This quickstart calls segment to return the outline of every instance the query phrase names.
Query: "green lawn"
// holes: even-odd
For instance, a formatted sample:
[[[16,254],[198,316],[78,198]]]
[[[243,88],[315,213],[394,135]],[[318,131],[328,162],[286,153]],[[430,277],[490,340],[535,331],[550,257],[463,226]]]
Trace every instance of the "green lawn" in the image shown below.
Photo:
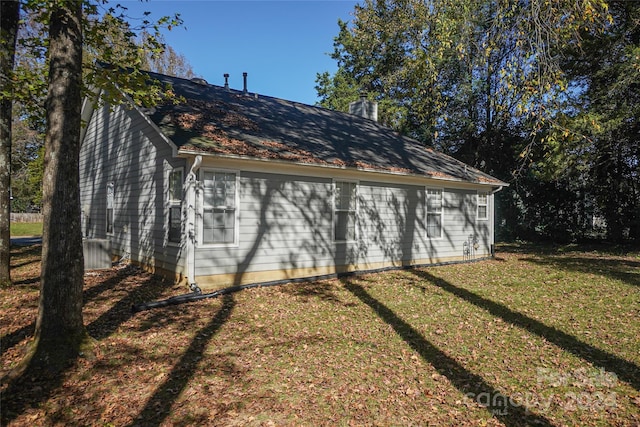
[[[29,236],[41,236],[42,234],[43,224],[39,222],[34,223],[24,222],[12,222],[10,225],[10,233],[12,237]]]
[[[326,281],[247,290],[214,299],[136,313],[130,312],[131,304],[168,297],[185,290],[131,267],[89,273],[85,278],[85,322],[96,343],[96,359],[79,359],[61,378],[35,382],[30,380],[1,389],[3,425],[150,425],[154,426],[221,425],[327,425],[502,425],[637,426],[640,422],[640,252],[617,253],[568,247],[501,246],[495,260],[370,274]],[[37,310],[38,251],[24,248],[14,254],[13,287],[0,290],[2,369],[7,370],[20,359]]]

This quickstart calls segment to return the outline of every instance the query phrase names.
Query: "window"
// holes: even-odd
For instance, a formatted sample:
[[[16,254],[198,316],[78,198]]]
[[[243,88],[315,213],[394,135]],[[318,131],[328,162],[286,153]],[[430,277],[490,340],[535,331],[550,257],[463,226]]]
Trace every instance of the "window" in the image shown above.
[[[357,183],[353,182],[335,182],[334,203],[335,208],[334,219],[334,241],[353,241],[356,237],[356,209]]]
[[[477,220],[488,220],[488,213],[489,209],[488,202],[489,200],[488,193],[484,192],[479,192],[477,195]]]
[[[115,190],[115,186],[113,182],[109,182],[107,185],[107,195],[106,206],[107,204],[106,213],[106,234],[114,234],[114,204]]]
[[[236,180],[237,174],[232,172],[212,171],[203,171],[203,225],[202,230],[203,234],[202,241],[206,244],[232,244],[236,242],[237,186]]]
[[[182,229],[182,210],[183,188],[183,169],[174,169],[169,175],[169,193],[168,197],[169,205],[169,215],[168,238],[169,242],[179,243],[181,239]]]
[[[443,191],[440,189],[427,189],[426,218],[427,238],[442,238],[443,199]]]

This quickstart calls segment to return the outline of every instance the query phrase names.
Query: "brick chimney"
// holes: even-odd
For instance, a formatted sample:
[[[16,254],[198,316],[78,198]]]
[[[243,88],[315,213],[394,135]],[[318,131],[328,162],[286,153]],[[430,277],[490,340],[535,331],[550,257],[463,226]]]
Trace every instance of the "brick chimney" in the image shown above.
[[[367,99],[366,92],[360,92],[360,100],[349,103],[349,113],[355,115],[363,117],[377,122],[378,118],[378,105],[376,101],[371,101]]]

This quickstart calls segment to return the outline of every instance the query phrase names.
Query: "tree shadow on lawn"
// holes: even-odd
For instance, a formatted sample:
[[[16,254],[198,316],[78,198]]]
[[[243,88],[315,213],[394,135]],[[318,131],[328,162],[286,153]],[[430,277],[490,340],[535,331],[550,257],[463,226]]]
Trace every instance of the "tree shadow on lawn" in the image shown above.
[[[122,273],[118,272],[116,276],[107,280],[103,283],[87,290],[86,295],[87,301],[95,298],[100,294],[108,290],[112,290],[118,286],[126,289],[126,295],[91,323],[87,325],[87,330],[92,338],[97,340],[101,340],[113,334],[118,327],[134,316],[132,306],[138,303],[142,300],[154,300],[160,297],[167,288],[174,285],[156,275],[149,275],[145,282],[139,286],[130,287],[121,283],[127,279],[130,275],[129,273]]]
[[[42,248],[41,244],[26,246],[21,246],[11,245],[10,250],[11,260],[10,269],[15,270],[26,266],[40,264],[40,260]],[[16,281],[12,281],[12,285],[21,284],[26,281],[29,281],[28,280]],[[23,260],[19,264],[17,260]],[[39,280],[39,276],[35,279]]]
[[[12,281],[12,286],[22,286],[39,285],[40,279],[39,277],[33,277],[35,278],[30,278],[17,281]]]
[[[11,244],[10,247],[12,257],[14,256],[27,254],[35,256],[40,256],[42,249],[42,243],[36,243],[31,245],[21,245]]]
[[[524,261],[536,264],[579,273],[592,274],[596,274],[609,277],[609,278],[623,282],[630,285],[640,287],[640,262],[629,260],[605,258],[581,257],[578,256],[572,257],[561,256],[563,257],[546,257],[543,259],[525,259]]]
[[[10,349],[16,346],[26,338],[33,335],[35,328],[35,321],[29,324],[21,327],[0,337],[0,356]],[[19,286],[30,287],[29,292],[33,292],[34,296],[39,290],[39,277],[35,277],[18,282],[13,282],[12,287]],[[19,290],[22,292],[25,288]],[[27,300],[22,302],[26,304]],[[35,305],[37,306],[37,301],[35,301]]]
[[[113,267],[113,269],[117,269],[114,275],[101,282],[89,287],[85,287],[83,294],[83,304],[85,304],[96,299],[100,295],[117,287],[121,282],[125,281],[130,277],[135,276],[140,273],[139,268],[131,264],[129,264],[122,267]],[[103,274],[107,275],[112,270],[106,269],[108,270],[98,270],[85,272],[85,278],[88,275],[99,275]],[[140,289],[146,293],[147,286]],[[135,292],[134,287],[129,288],[129,290]]]
[[[601,242],[592,243],[563,245],[551,243],[500,243],[498,251],[524,255],[520,260],[521,261],[550,266],[568,271],[590,274],[596,273],[635,286],[640,286],[640,262],[629,258],[633,257],[637,258],[640,247],[634,246],[617,245]],[[620,257],[627,257],[627,259],[620,259]]]
[[[8,350],[19,344],[21,342],[26,338],[33,335],[35,330],[35,322],[33,322],[28,325],[22,327],[1,337],[0,338],[0,355],[4,354]]]
[[[489,396],[487,410],[494,416],[507,426],[533,425],[548,426],[553,424],[542,415],[532,414],[531,409],[519,404],[513,406],[515,400],[491,385],[482,377],[467,370],[459,363],[426,339],[414,328],[398,316],[390,309],[370,295],[363,287],[347,279],[342,279],[345,288],[373,310],[382,320],[392,327],[399,336],[428,363],[434,367],[440,374],[448,378],[451,383],[461,392],[470,396]]]
[[[309,302],[310,300],[317,299],[335,304],[340,304],[346,307],[357,305],[357,303],[342,301],[336,293],[334,287],[333,282],[317,282],[304,282],[291,286],[284,286],[281,290],[282,292],[302,299],[303,302]]]
[[[90,335],[96,339],[101,339],[113,332],[105,329],[105,325],[110,322],[117,327],[119,322],[122,323],[132,316],[130,308],[133,303],[139,303],[142,298],[159,296],[166,286],[154,286],[153,279],[153,275],[148,280],[152,283],[147,282],[137,288],[129,288],[127,296],[121,300],[108,311],[101,316],[99,320],[92,322],[87,328]],[[83,293],[83,305],[95,299],[101,294],[107,291],[112,290],[116,287],[124,280],[132,274],[131,268],[136,267],[127,267],[119,270],[112,276],[100,283],[85,289]],[[35,328],[35,321],[32,323],[0,337],[1,348],[0,349],[0,355],[4,354],[7,350],[17,345],[27,337],[33,335]],[[36,277],[24,280],[19,284],[33,284],[38,283],[38,289],[40,277]]]
[[[15,269],[23,267],[30,265],[40,264],[40,260],[38,259],[32,259],[34,260],[30,260],[17,264],[13,264],[11,265],[11,269]],[[14,284],[17,282],[11,282]]]
[[[529,242],[501,242],[497,243],[497,252],[506,252],[522,254],[547,256],[552,255],[567,255],[573,253],[587,253],[592,252],[614,256],[625,256],[640,251],[640,246],[632,244],[615,244],[604,241],[597,241],[565,244],[548,241]]]
[[[419,278],[427,281],[461,299],[468,302],[513,325],[524,329],[542,338],[596,366],[601,367],[610,372],[614,372],[620,379],[626,382],[640,392],[640,368],[633,363],[615,355],[586,343],[571,335],[513,310],[501,304],[478,295],[468,290],[456,286],[423,270],[411,269],[410,271]],[[428,291],[424,286],[416,285],[424,292]]]
[[[143,425],[148,426],[159,426],[170,415],[173,403],[185,388],[198,369],[198,365],[211,339],[217,332],[229,319],[236,304],[232,294],[225,294],[220,308],[207,325],[200,329],[194,337],[190,345],[185,351],[170,373],[166,381],[160,385],[136,418],[131,424],[131,426]]]
[[[20,376],[14,377],[5,376],[0,382],[8,385],[1,397],[2,412],[0,416],[0,425],[7,425],[30,407],[36,407],[50,399],[61,385],[64,377],[64,372],[51,373],[45,372],[35,372],[27,368]],[[131,307],[134,302],[139,302],[141,298],[154,298],[160,296],[167,285],[164,281],[160,282],[156,276],[150,275],[145,281],[134,287],[126,289],[126,295],[98,318],[85,327],[91,337],[97,340],[101,340],[109,336],[122,324],[132,317]],[[101,289],[89,294],[94,298],[102,291],[116,287],[127,278],[127,274],[117,274],[117,275],[96,286]],[[35,328],[35,322],[7,335],[9,337],[13,337],[12,344],[16,346],[18,342],[17,337]],[[77,358],[69,361],[67,370],[71,370],[78,362]],[[56,420],[52,419],[50,423],[55,424]],[[3,351],[6,344],[3,340]],[[53,419],[57,416],[53,413]],[[64,414],[59,416],[64,418]]]

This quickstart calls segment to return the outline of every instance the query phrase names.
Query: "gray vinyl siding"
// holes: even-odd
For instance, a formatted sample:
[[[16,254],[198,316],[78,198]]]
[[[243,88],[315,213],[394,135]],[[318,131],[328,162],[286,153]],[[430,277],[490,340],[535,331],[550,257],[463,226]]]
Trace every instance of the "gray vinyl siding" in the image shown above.
[[[327,177],[308,177],[238,170],[238,234],[235,245],[197,245],[195,253],[195,277],[233,274],[237,283],[243,283],[243,274],[251,272],[316,268],[323,272],[334,266],[359,266],[406,265],[418,262],[437,262],[444,259],[463,258],[465,248],[475,240],[479,245],[472,257],[489,256],[492,240],[493,197],[489,196],[489,220],[477,220],[477,191],[435,187],[443,191],[442,238],[428,238],[426,232],[426,186],[392,184],[361,180],[357,184],[357,204],[356,239],[349,242],[334,242],[333,178]],[[81,201],[84,217],[83,234],[89,238],[110,238],[113,255],[128,256],[133,260],[178,273],[185,272],[185,241],[177,245],[168,243],[168,178],[172,168],[181,167],[185,178],[188,172],[184,159],[174,158],[172,148],[137,111],[120,108],[109,114],[107,107],[95,111],[88,126],[80,157]],[[115,184],[114,235],[106,235],[106,192],[109,181]]]
[[[408,262],[415,258],[420,256],[420,248],[424,247],[426,235],[424,226],[425,212],[425,188],[420,186],[393,186],[361,181],[358,188],[359,205],[358,210],[358,253],[360,261],[369,263],[392,262]]]
[[[458,191],[454,192],[447,192],[445,196],[445,239],[448,243],[447,247],[443,249],[445,256],[463,256],[464,242],[468,242],[473,243],[474,239],[478,241],[479,247],[471,255],[477,257],[490,255],[489,234],[489,220],[477,220],[477,191]]]
[[[110,238],[113,254],[119,256],[130,256],[133,260],[148,263],[158,268],[182,271],[180,264],[180,246],[168,244],[168,181],[168,172],[175,167],[184,167],[184,159],[173,159],[171,146],[167,144],[137,111],[118,107],[111,114],[106,106],[95,111],[88,125],[80,156],[81,205],[84,216],[83,235],[88,238]],[[114,208],[114,231],[112,235],[106,235],[106,190],[109,182],[113,182],[115,187]]]
[[[443,236],[438,239],[426,238],[425,186],[394,185],[362,181],[358,182],[357,239],[352,242],[334,242],[333,237],[333,180],[329,179],[239,171],[239,237],[237,246],[199,247],[196,251],[196,277],[220,274],[235,274],[237,283],[241,283],[243,273],[261,271],[301,268],[316,268],[357,264],[409,264],[417,260],[436,261],[445,257],[463,257],[463,243],[472,235],[484,244],[475,253],[476,257],[489,254],[489,221],[476,222],[476,191],[443,189]]]
[[[210,275],[228,273],[237,273],[240,277],[244,272],[328,265],[333,265],[333,254],[331,250],[332,228],[332,183],[331,179],[311,178],[297,178],[286,175],[265,174],[240,171],[239,241],[237,246],[203,247],[196,250],[196,275]]]

